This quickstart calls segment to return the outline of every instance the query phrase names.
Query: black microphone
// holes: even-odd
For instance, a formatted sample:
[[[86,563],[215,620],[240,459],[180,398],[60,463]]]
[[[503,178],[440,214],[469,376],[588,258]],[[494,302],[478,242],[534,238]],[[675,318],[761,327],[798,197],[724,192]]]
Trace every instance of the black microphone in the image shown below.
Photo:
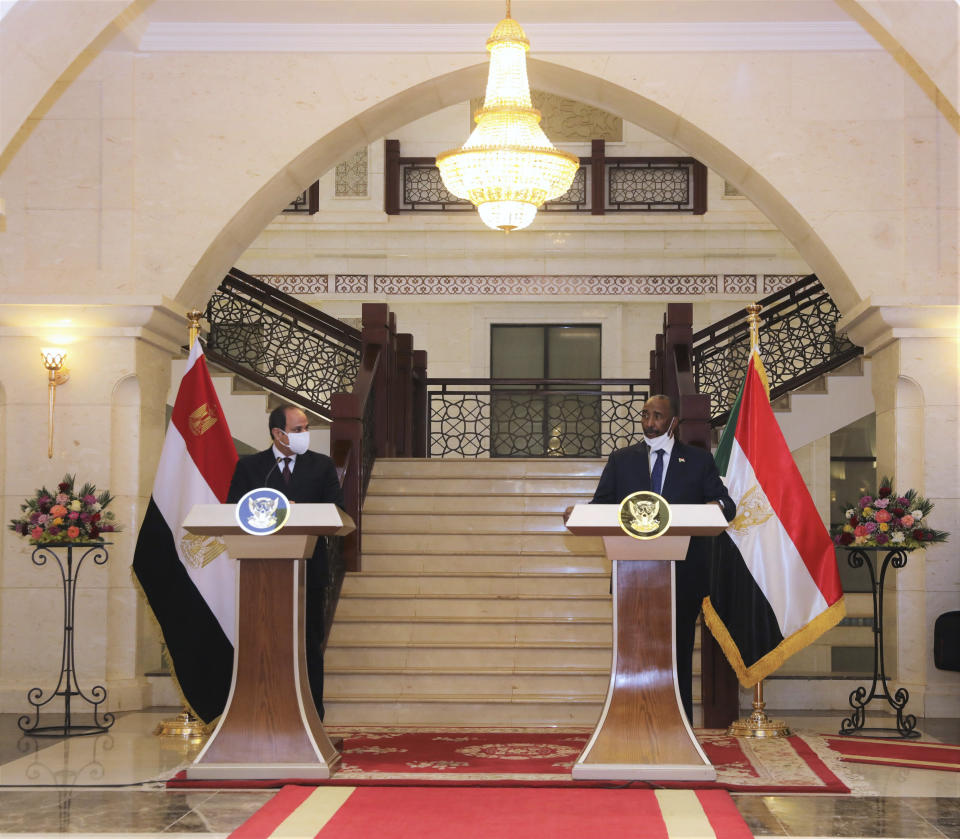
[[[272,473],[280,464],[285,458],[281,457],[276,457],[274,463],[271,467],[266,474],[263,482],[263,486],[266,487],[269,478]]]

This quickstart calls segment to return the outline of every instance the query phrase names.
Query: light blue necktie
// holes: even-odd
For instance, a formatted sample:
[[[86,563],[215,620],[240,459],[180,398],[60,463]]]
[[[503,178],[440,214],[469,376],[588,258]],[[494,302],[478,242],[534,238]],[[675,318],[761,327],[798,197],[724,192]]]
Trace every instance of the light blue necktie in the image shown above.
[[[653,492],[661,494],[663,475],[663,457],[666,450],[660,449],[655,452],[656,459],[651,476],[651,480]]]

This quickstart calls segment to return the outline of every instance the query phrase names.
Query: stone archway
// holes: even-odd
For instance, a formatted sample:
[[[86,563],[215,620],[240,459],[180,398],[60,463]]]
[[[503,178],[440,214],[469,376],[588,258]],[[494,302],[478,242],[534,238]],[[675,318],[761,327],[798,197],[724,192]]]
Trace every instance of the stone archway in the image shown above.
[[[181,288],[178,298],[186,306],[202,305],[231,264],[295,193],[357,148],[437,110],[466,100],[483,88],[488,65],[482,64],[460,69],[413,86],[377,104],[326,134],[281,169],[235,214],[208,247]],[[783,232],[818,275],[842,309],[852,307],[860,298],[837,259],[813,228],[784,196],[749,163],[696,125],[650,99],[591,74],[557,64],[531,59],[527,62],[531,86],[594,105],[650,131],[679,146],[738,187]]]

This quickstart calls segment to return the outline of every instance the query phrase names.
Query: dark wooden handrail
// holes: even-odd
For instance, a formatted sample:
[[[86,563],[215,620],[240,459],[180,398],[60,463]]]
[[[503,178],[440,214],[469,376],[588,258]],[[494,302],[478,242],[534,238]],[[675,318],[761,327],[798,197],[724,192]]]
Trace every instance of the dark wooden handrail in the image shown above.
[[[302,325],[311,326],[353,348],[360,349],[361,335],[360,331],[310,305],[282,292],[270,285],[236,268],[231,268],[221,283],[221,288],[235,290],[253,299],[266,304],[276,311],[288,315]]]
[[[445,387],[458,385],[487,385],[491,387],[539,386],[547,387],[552,386],[577,387],[602,386],[647,385],[650,380],[634,378],[607,379],[595,378],[588,379],[500,378],[431,378],[428,379],[428,386],[440,386]]]
[[[757,301],[761,307],[764,319],[772,319],[784,311],[796,306],[798,302],[803,301],[819,291],[826,293],[816,274],[811,274],[780,290]],[[692,334],[692,344],[695,346],[707,343],[716,343],[736,334],[747,331],[746,318],[742,310]]]

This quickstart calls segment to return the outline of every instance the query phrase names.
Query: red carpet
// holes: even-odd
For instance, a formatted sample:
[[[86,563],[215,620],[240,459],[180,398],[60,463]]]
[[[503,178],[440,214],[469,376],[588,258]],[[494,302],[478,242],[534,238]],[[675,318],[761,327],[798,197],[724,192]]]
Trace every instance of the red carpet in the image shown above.
[[[569,773],[589,734],[585,731],[464,730],[416,731],[380,728],[356,730],[331,729],[331,733],[344,737],[343,759],[333,778],[326,781],[307,781],[295,778],[261,781],[190,781],[182,771],[167,783],[168,788],[273,788],[291,784],[334,786],[459,786],[600,788],[625,786],[622,782],[575,781]],[[794,735],[788,738],[752,739],[731,737],[720,731],[697,731],[697,736],[718,774],[717,782],[634,782],[628,785],[639,789],[651,787],[717,789],[744,792],[804,792],[849,793],[849,785],[836,774],[838,761],[819,737]]]
[[[229,839],[263,839],[294,836],[321,839],[418,839],[425,837],[454,836],[461,839],[577,839],[602,832],[604,839],[688,839],[692,836],[721,839],[750,839],[752,835],[727,792],[722,791],[565,789],[498,789],[303,787],[286,786],[231,835]]]
[[[850,762],[956,772],[960,771],[960,746],[947,744],[860,737],[827,737],[827,742],[830,748],[841,755],[842,760]]]

